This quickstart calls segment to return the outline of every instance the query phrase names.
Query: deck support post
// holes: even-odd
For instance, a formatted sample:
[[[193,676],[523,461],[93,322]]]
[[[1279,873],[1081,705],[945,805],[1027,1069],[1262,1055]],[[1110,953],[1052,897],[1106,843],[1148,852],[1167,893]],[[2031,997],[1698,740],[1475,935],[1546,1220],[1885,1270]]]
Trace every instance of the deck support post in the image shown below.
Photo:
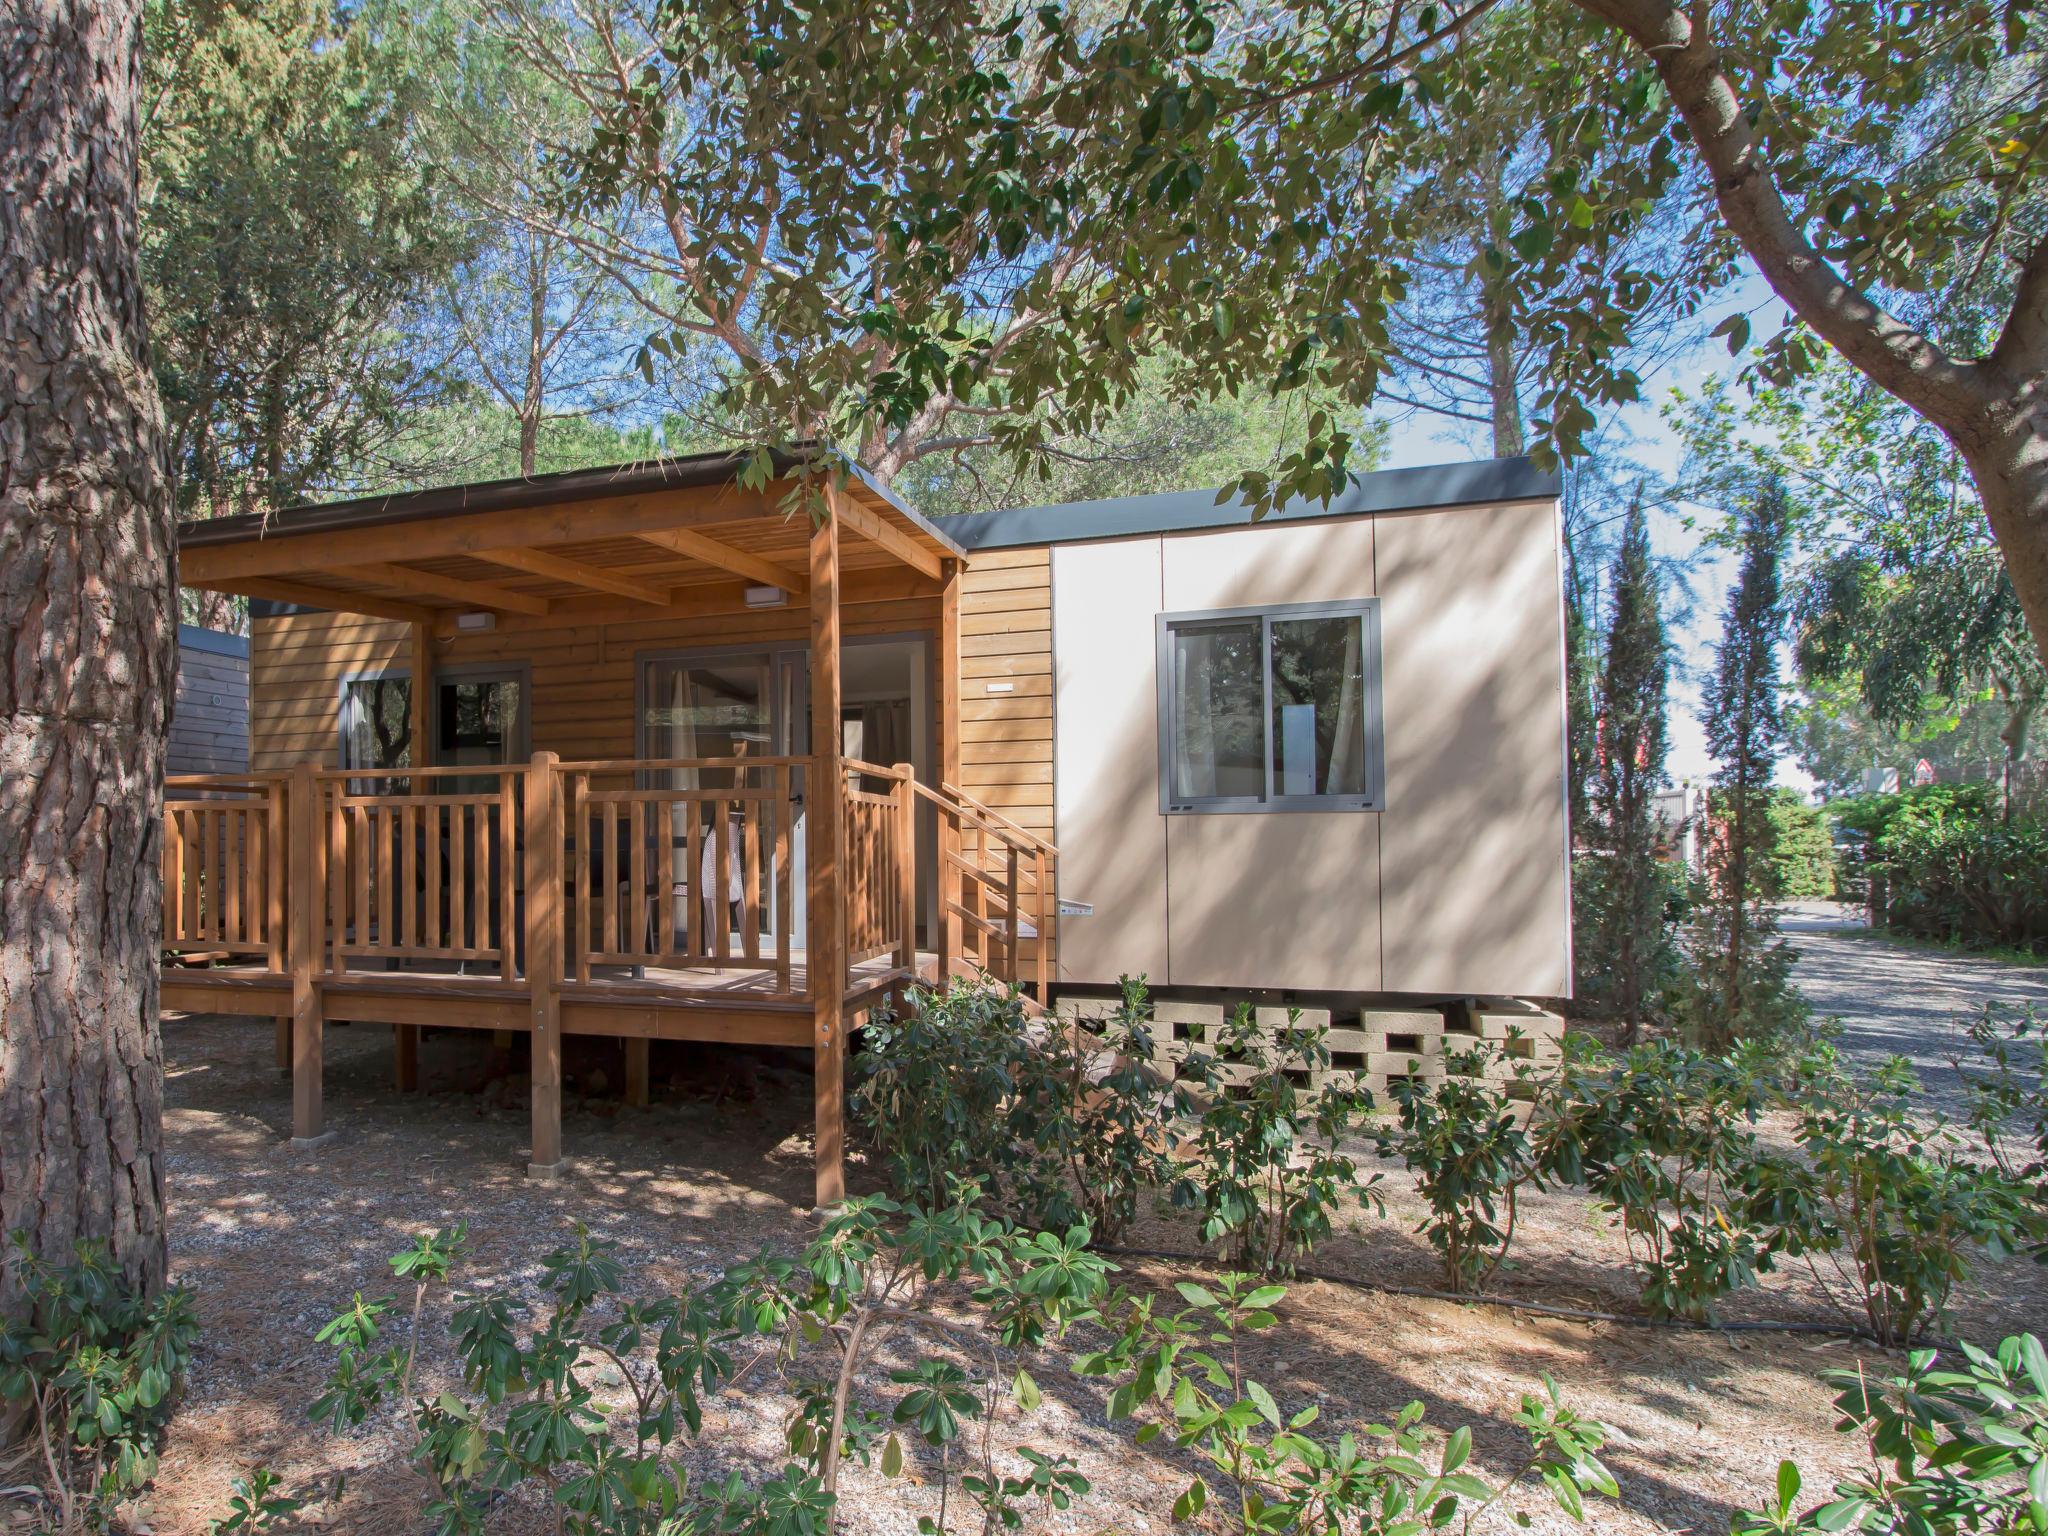
[[[433,649],[433,629],[427,622],[414,622],[410,627],[409,668],[409,724],[412,766],[425,767],[431,764]],[[430,781],[422,780],[415,786],[415,793],[425,793],[430,787]]]
[[[393,1026],[394,1058],[394,1078],[396,1091],[403,1093],[416,1092],[419,1086],[418,1057],[421,1030],[419,1026],[399,1024]]]
[[[912,979],[916,978],[917,954],[916,931],[917,907],[917,801],[914,766],[906,761],[890,765],[901,777],[896,786],[898,825],[896,831],[898,857],[896,869],[900,935],[895,962],[909,971]]]
[[[650,1098],[650,1039],[640,1036],[629,1036],[624,1040],[625,1100],[630,1108],[647,1108]]]
[[[316,977],[318,953],[325,936],[324,891],[324,841],[321,837],[321,786],[313,763],[303,761],[293,769],[288,804],[291,839],[289,867],[291,936],[289,958],[292,982],[291,1063],[293,1082],[293,1144],[302,1148],[319,1144],[324,1134],[323,1089],[323,1002]]]
[[[943,563],[938,639],[938,708],[937,712],[939,777],[942,786],[957,786],[962,778],[961,707],[961,562],[951,558]],[[936,883],[938,920],[934,946],[937,952],[937,983],[942,989],[949,984],[953,966],[961,952],[961,923],[953,907],[959,876],[953,861],[961,854],[959,823],[941,808],[935,810]]]
[[[560,909],[562,837],[559,812],[560,779],[555,752],[534,753],[525,786],[524,896],[526,976],[531,1006],[531,1158],[528,1171],[531,1177],[548,1178],[558,1173],[562,1162],[560,988],[563,971],[563,927]]]
[[[822,1209],[844,1200],[845,918],[841,860],[844,793],[842,761],[839,578],[839,515],[843,491],[828,485],[824,515],[816,524],[810,542],[809,641],[812,781],[807,787],[807,981],[813,1008],[815,1200]]]

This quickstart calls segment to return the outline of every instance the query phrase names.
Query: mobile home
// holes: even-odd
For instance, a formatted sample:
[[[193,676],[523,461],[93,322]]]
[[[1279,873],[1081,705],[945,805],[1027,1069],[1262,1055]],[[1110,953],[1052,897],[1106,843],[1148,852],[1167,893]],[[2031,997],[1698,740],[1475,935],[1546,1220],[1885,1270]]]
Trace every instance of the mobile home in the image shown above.
[[[182,528],[181,581],[251,600],[248,770],[172,779],[165,843],[166,1007],[276,1018],[301,1141],[322,1136],[321,1031],[335,1019],[393,1026],[403,1087],[424,1025],[522,1033],[532,1039],[533,1167],[559,1162],[561,1037],[588,1033],[626,1041],[628,1094],[645,1094],[648,1042],[682,1038],[807,1048],[816,1061],[818,1195],[837,1197],[845,1035],[874,1003],[917,977],[982,970],[1037,994],[1087,996],[1141,973],[1169,997],[1390,1001],[1563,996],[1570,978],[1558,505],[1556,483],[1521,460],[1368,474],[1333,505],[1285,508],[1258,523],[1203,492],[930,520],[855,474],[821,493],[828,516],[787,512],[800,460],[784,459],[766,488],[742,489],[732,458],[703,456],[315,506]]]

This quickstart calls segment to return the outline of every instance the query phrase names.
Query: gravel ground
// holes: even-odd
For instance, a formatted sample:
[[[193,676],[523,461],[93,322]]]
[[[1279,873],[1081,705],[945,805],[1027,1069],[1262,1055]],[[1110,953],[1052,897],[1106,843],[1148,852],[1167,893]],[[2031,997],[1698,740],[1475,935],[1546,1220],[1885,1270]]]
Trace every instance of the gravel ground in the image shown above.
[[[474,1236],[468,1280],[536,1299],[540,1256],[579,1220],[623,1245],[629,1275],[645,1295],[679,1287],[761,1247],[794,1248],[810,1233],[809,1079],[800,1066],[725,1050],[657,1047],[655,1105],[623,1111],[609,1095],[619,1064],[600,1055],[572,1058],[565,1131],[574,1172],[555,1184],[525,1180],[523,1084],[483,1038],[457,1030],[428,1038],[422,1053],[423,1095],[393,1093],[388,1031],[345,1027],[329,1033],[327,1103],[336,1142],[306,1155],[288,1151],[289,1082],[272,1068],[269,1026],[228,1019],[170,1019],[164,1028],[174,1272],[196,1290],[205,1331],[145,1521],[154,1531],[203,1533],[236,1473],[265,1463],[300,1487],[345,1471],[348,1495],[321,1515],[325,1528],[377,1536],[421,1529],[421,1495],[388,1431],[332,1438],[305,1421],[331,1356],[311,1335],[353,1293],[391,1290],[385,1258],[418,1230],[466,1218]],[[1590,1527],[1603,1532],[1726,1531],[1730,1514],[1768,1488],[1780,1456],[1796,1455],[1819,1490],[1855,1465],[1817,1374],[1830,1366],[1886,1365],[1880,1352],[1815,1336],[1706,1334],[1573,1321],[1302,1283],[1281,1306],[1286,1326],[1258,1339],[1251,1366],[1289,1409],[1318,1400],[1324,1432],[1381,1420],[1413,1398],[1444,1428],[1470,1422],[1481,1467],[1504,1473],[1520,1441],[1508,1418],[1544,1371],[1558,1379],[1571,1406],[1614,1427],[1610,1462],[1624,1486],[1623,1508],[1603,1507]],[[1096,1487],[1053,1530],[1161,1534],[1186,1475],[1104,1417],[1100,1390],[1050,1358],[1032,1363],[1047,1406],[999,1439],[1070,1449]],[[1496,1283],[1508,1294],[1605,1310],[1631,1310],[1634,1295],[1621,1238],[1581,1198],[1561,1194],[1523,1202],[1515,1270]],[[1398,1170],[1389,1170],[1390,1216],[1353,1218],[1315,1257],[1319,1271],[1394,1284],[1434,1285],[1434,1259],[1413,1230],[1420,1205]],[[716,1402],[687,1461],[693,1478],[780,1465],[787,1394],[760,1372]],[[1986,1272],[1958,1305],[1960,1332],[1993,1340],[2048,1315],[2041,1269],[2014,1263]],[[907,1487],[855,1468],[842,1495],[853,1536],[911,1536],[918,1516],[937,1511],[929,1481]],[[1810,1277],[1788,1273],[1730,1304],[1728,1316],[1826,1321],[1835,1316]],[[1133,1246],[1186,1250],[1192,1234],[1156,1219],[1132,1235]],[[500,1511],[493,1532],[547,1531],[545,1512],[528,1505]],[[1532,1495],[1516,1500],[1544,1532],[1581,1530]],[[1125,1279],[1163,1287],[1190,1268],[1132,1263]],[[424,1383],[448,1385],[449,1351],[431,1332]],[[1486,1529],[1511,1529],[1504,1511]]]
[[[1836,1016],[1843,1024],[1842,1049],[1867,1068],[1894,1054],[1906,1056],[1919,1072],[1929,1103],[1952,1116],[1961,1116],[1964,1106],[1949,1056],[1957,1043],[1955,1020],[1974,1014],[1988,1001],[2033,1005],[2048,1017],[2048,966],[2030,967],[1984,957],[1906,945],[1872,936],[1857,908],[1817,902],[1794,906],[1784,926],[1799,955],[1794,976],[1818,1017]]]

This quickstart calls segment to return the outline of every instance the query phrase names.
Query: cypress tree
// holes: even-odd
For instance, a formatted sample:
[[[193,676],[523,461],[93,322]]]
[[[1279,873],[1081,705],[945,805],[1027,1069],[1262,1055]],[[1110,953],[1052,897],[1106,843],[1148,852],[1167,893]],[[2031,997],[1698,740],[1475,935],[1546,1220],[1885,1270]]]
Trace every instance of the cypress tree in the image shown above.
[[[1646,1017],[1652,1013],[1671,959],[1666,919],[1666,882],[1659,860],[1654,798],[1663,783],[1667,744],[1668,647],[1660,609],[1658,577],[1651,559],[1646,516],[1639,500],[1630,509],[1611,572],[1611,605],[1598,690],[1597,748],[1588,787],[1590,878],[1583,882],[1590,954],[1585,957],[1596,988],[1624,1025],[1626,1042],[1633,1044]]]
[[[1775,768],[1785,740],[1779,697],[1778,645],[1786,623],[1779,570],[1789,531],[1789,507],[1776,479],[1764,483],[1736,518],[1742,565],[1727,607],[1714,673],[1704,693],[1706,744],[1718,763],[1709,805],[1702,899],[1697,905],[1693,937],[1692,1026],[1704,1044],[1722,1049],[1741,1036],[1770,1030],[1796,1005],[1789,984],[1790,951],[1776,935],[1775,825],[1770,814]]]

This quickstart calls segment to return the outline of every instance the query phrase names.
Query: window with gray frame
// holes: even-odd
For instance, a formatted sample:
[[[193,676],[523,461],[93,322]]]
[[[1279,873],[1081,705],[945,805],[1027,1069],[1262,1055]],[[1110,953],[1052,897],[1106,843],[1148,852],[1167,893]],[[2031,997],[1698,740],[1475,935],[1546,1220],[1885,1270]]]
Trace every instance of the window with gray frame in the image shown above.
[[[1378,606],[1374,599],[1160,615],[1158,622],[1160,804],[1165,813],[1380,809],[1382,794]]]

